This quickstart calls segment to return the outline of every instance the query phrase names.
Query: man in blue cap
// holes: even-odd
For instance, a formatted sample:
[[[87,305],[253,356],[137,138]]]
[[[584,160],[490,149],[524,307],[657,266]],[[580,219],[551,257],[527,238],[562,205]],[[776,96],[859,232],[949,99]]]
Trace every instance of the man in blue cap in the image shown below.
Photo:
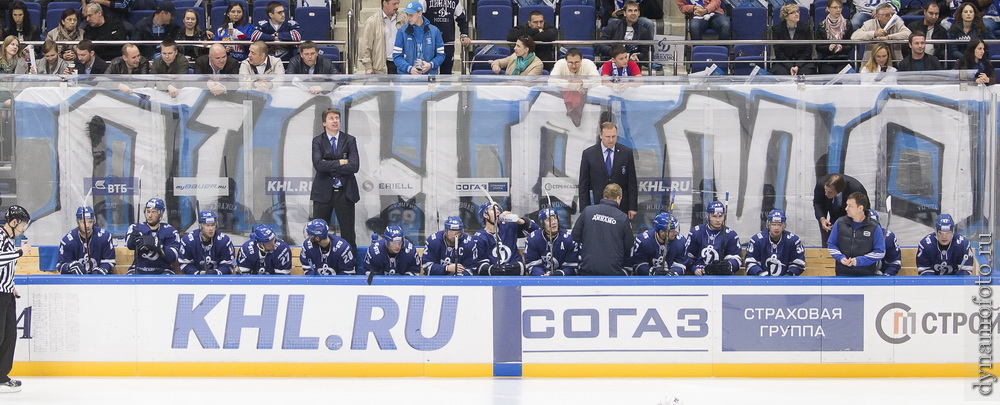
[[[935,225],[936,231],[926,236],[920,241],[916,257],[917,270],[919,275],[972,275],[972,252],[969,240],[963,236],[955,232],[956,225],[952,217],[948,214],[941,214],[938,218]]]
[[[423,15],[424,8],[419,1],[411,1],[403,10],[407,15],[408,24],[398,31],[393,50],[393,60],[399,73],[416,75],[431,74],[438,74],[445,57],[445,48],[440,30],[432,25]]]
[[[60,243],[57,269],[63,274],[98,274],[105,275],[110,273],[115,265],[115,252],[111,240],[111,234],[102,228],[95,226],[95,214],[93,209],[87,205],[77,208],[76,217],[78,227],[72,230],[63,237]]]

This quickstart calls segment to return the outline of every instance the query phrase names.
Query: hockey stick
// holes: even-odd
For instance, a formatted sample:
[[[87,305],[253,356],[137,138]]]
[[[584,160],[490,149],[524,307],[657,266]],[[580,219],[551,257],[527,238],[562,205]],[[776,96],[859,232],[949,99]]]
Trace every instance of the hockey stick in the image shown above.
[[[666,177],[666,169],[667,149],[665,144],[662,151],[661,176],[661,182],[665,181]],[[664,205],[666,205],[666,201],[664,201],[667,195],[661,195],[661,210]],[[671,187],[671,209],[672,211],[673,197],[673,190]]]
[[[502,241],[499,234],[499,222],[500,218],[498,213],[497,223],[494,223],[495,231],[494,237],[495,241],[494,253],[497,259],[497,264],[499,265],[501,260],[500,253],[500,245]],[[485,193],[491,204],[491,210],[493,206],[499,206],[492,198],[487,189],[483,189],[484,195]],[[457,238],[456,240],[456,251],[457,249]]]
[[[557,228],[556,235],[551,239],[545,238],[545,234],[548,230],[543,229],[542,237],[546,240],[547,246],[547,252],[549,256],[554,256],[553,247],[553,241],[558,235],[558,225]],[[555,212],[554,208],[552,205],[551,198],[548,190],[543,190],[545,194],[547,201],[548,205],[548,209],[551,209],[554,214]],[[549,269],[549,275],[554,271],[554,263],[550,259],[546,265]],[[547,224],[542,224],[542,226],[547,227]],[[556,219],[558,223],[558,216]],[[549,220],[546,218],[546,222]]]
[[[887,216],[884,227],[882,228],[888,229],[888,227],[892,217],[892,210],[891,195],[886,197],[886,204]]]
[[[141,201],[142,185],[141,174],[144,168],[144,165],[140,165],[136,178],[137,182],[136,194],[137,196],[137,211],[136,230],[138,230],[138,224],[144,220],[143,212],[144,210],[144,206]],[[135,246],[133,257],[133,262],[131,267],[133,271],[137,271],[137,261],[139,254],[138,246]],[[127,238],[131,235],[126,235],[126,242]]]

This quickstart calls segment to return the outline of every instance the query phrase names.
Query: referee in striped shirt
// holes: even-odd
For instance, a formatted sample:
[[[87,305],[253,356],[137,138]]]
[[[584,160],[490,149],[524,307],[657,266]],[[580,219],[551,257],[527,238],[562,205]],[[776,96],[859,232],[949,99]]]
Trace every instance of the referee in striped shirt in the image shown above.
[[[11,372],[17,336],[16,321],[16,304],[15,299],[19,297],[14,284],[15,269],[17,260],[24,252],[20,249],[16,249],[13,242],[14,238],[24,233],[30,223],[30,216],[24,208],[18,205],[13,205],[8,208],[5,217],[6,221],[0,233],[0,393],[9,393],[21,391],[21,381],[11,379],[8,375]]]

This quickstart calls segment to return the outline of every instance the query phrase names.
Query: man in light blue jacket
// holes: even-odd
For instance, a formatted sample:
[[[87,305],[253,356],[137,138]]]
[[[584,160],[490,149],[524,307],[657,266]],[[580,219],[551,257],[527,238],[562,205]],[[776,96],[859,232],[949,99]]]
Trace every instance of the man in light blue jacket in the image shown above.
[[[403,11],[407,14],[408,24],[398,31],[393,50],[393,59],[399,73],[416,75],[429,74],[438,74],[441,65],[445,57],[443,40],[439,29],[430,24],[429,20],[423,17],[423,7],[419,1],[411,1]]]

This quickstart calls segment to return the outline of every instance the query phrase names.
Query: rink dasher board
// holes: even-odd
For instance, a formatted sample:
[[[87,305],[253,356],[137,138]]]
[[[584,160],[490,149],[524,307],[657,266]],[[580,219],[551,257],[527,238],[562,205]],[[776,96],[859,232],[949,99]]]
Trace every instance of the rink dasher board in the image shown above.
[[[270,376],[584,376],[889,377],[893,376],[938,377],[975,376],[979,359],[978,308],[971,299],[979,291],[974,278],[885,277],[872,279],[716,277],[644,278],[594,278],[380,277],[369,287],[363,277],[140,277],[18,276],[19,335],[14,375]]]

